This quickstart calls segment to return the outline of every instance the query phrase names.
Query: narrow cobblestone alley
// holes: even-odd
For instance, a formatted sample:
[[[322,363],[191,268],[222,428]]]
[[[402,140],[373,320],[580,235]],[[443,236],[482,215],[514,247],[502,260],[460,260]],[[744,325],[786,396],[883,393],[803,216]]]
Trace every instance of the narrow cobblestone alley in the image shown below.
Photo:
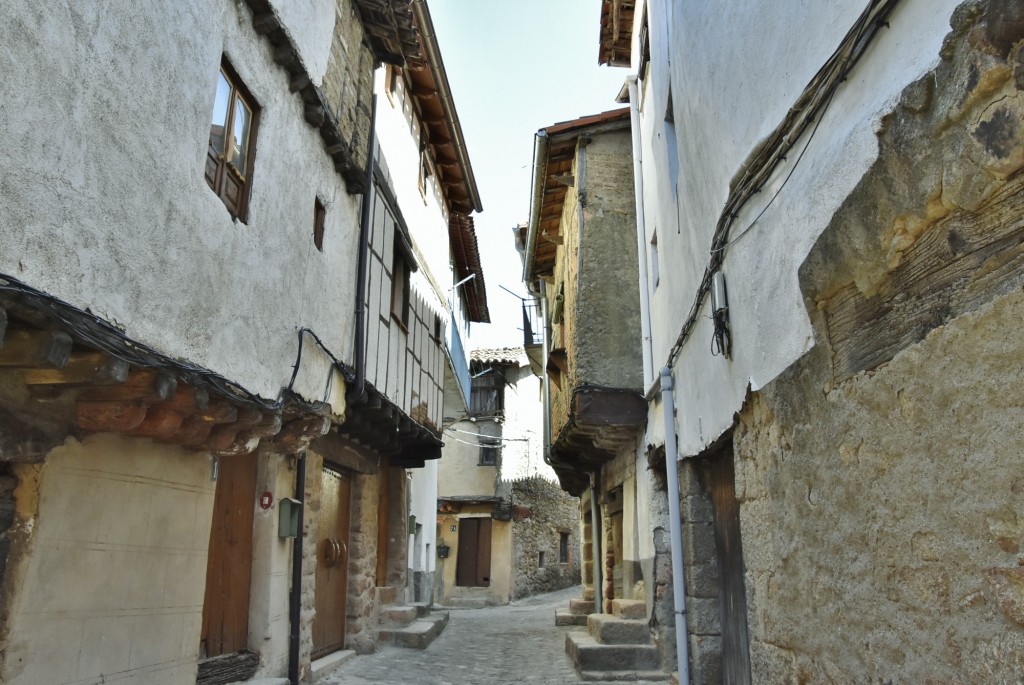
[[[580,587],[576,587],[512,602],[506,606],[477,609],[454,609],[445,631],[426,649],[421,651],[387,647],[372,655],[355,657],[326,681],[331,685],[515,685],[523,683],[542,685],[584,684],[591,681],[581,681],[565,652],[565,628],[554,626],[554,610],[567,606],[569,599],[580,596]],[[633,681],[641,685],[650,681]]]

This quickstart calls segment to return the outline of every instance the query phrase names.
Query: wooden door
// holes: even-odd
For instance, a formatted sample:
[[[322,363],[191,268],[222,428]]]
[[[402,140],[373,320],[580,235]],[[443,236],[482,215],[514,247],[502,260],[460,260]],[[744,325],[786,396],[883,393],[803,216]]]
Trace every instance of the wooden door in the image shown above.
[[[491,544],[492,518],[462,518],[459,523],[458,554],[456,570],[456,585],[471,587],[490,587]]]
[[[715,552],[719,568],[719,606],[722,634],[722,668],[723,682],[727,685],[749,685],[751,681],[743,557],[738,503],[735,492],[733,452],[731,441],[717,454],[701,461],[699,475],[702,485],[710,497],[713,509]]]
[[[345,634],[346,600],[349,556],[348,552],[350,520],[351,480],[349,476],[324,467],[321,477],[321,501],[318,524],[317,565],[315,580],[315,615],[313,623],[313,645],[312,658],[316,659],[345,647]]]
[[[248,648],[247,635],[250,585],[252,564],[252,532],[254,519],[257,464],[254,455],[220,457],[210,535],[205,595],[202,622],[200,655],[208,657],[240,651]]]

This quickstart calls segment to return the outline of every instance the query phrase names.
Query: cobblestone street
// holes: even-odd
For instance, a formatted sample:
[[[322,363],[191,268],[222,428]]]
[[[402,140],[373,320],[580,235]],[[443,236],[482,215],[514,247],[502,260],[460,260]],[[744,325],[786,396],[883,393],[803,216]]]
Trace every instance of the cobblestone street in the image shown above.
[[[513,602],[507,606],[451,610],[451,619],[443,632],[425,651],[388,647],[372,655],[354,657],[325,682],[334,685],[516,685],[524,683],[542,685],[580,684],[590,682],[580,680],[565,652],[565,628],[554,626],[554,610],[567,608],[569,600],[580,596],[580,588],[576,587]],[[648,681],[633,681],[639,685]]]

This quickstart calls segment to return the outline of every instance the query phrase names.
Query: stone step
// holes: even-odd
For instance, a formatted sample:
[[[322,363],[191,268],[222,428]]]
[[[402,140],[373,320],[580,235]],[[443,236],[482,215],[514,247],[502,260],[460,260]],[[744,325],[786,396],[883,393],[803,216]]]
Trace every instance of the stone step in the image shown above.
[[[447,605],[452,608],[471,609],[478,609],[488,607],[488,601],[486,598],[466,597],[453,597],[448,600]]]
[[[660,669],[659,655],[654,645],[605,645],[599,643],[588,633],[569,631],[566,635],[566,651],[579,673],[599,671],[609,672],[618,671],[655,671]]]
[[[592,613],[594,610],[594,601],[580,598],[578,599],[570,599],[569,604],[569,613],[580,615],[586,615]]]
[[[377,631],[378,642],[406,648],[424,649],[441,633],[448,621],[449,616],[448,612],[435,612],[426,618],[418,619],[401,628],[383,628]]]
[[[592,614],[587,617],[587,631],[599,644],[650,644],[650,629],[647,621],[642,619],[625,619],[607,614]]]
[[[378,586],[376,589],[378,602],[382,605],[390,605],[396,603],[398,596],[398,588],[393,586]]]
[[[621,618],[630,619],[639,619],[646,618],[646,604],[644,600],[630,600],[617,598],[612,600],[612,614]]]
[[[659,671],[582,671],[580,674],[581,680],[589,682],[646,682],[669,681],[669,674]]]
[[[587,587],[584,587],[582,593],[582,599],[592,602],[595,600],[595,589],[591,586]]]
[[[432,608],[432,603],[428,602],[413,602],[408,605],[415,608],[417,612],[417,617],[421,617],[420,618],[428,616],[431,612]]]
[[[418,616],[418,612],[416,607],[403,605],[394,605],[386,608],[382,614],[382,621],[392,625],[403,625],[415,620]]]
[[[555,626],[586,626],[587,622],[588,616],[584,614],[574,614],[567,612],[560,612],[556,611],[555,616]]]
[[[329,677],[340,667],[355,656],[355,651],[351,650],[340,650],[327,655],[312,662],[310,669],[309,682],[315,684],[325,681]],[[285,680],[286,685],[289,682]]]

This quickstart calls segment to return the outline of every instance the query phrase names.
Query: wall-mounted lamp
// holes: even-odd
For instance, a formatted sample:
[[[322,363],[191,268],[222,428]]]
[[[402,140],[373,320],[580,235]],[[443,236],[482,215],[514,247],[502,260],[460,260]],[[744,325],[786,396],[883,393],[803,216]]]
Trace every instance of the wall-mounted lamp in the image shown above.
[[[711,286],[712,316],[714,329],[712,345],[712,355],[723,355],[727,359],[731,359],[731,334],[729,326],[727,293],[724,272],[717,271],[713,274]]]

